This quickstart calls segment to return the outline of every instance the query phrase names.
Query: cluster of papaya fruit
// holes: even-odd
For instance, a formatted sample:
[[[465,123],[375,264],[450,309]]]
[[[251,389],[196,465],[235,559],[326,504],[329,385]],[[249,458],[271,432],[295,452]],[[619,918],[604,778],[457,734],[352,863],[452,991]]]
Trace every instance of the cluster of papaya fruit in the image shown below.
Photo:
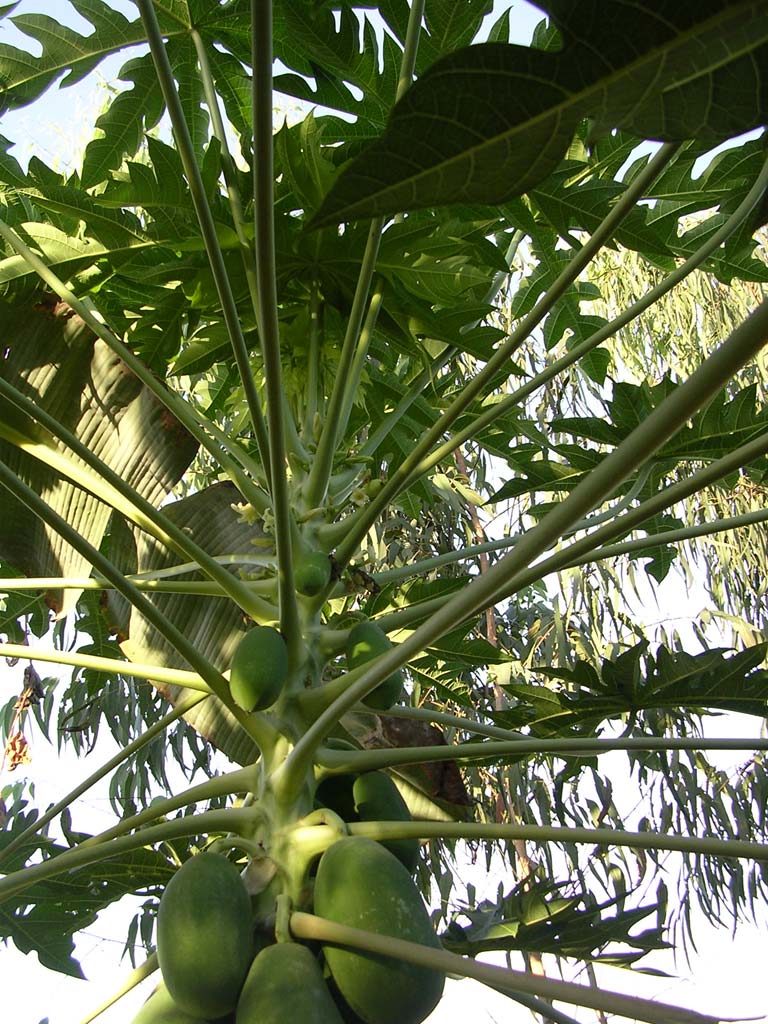
[[[242,709],[249,712],[264,710],[272,706],[280,695],[288,675],[288,655],[284,637],[271,626],[253,626],[241,639],[235,651],[230,668],[230,688],[233,699]],[[346,645],[347,666],[351,670],[358,668],[390,650],[392,645],[385,633],[376,623],[364,619],[350,630]],[[381,710],[390,708],[402,695],[403,674],[397,669],[366,697],[363,702],[372,708]]]
[[[235,865],[220,853],[203,852],[184,863],[168,883],[160,903],[157,924],[157,954],[163,982],[141,1009],[133,1024],[271,1024],[290,1019],[313,1024],[420,1024],[440,1001],[445,977],[439,972],[396,959],[324,943],[317,948],[294,941],[275,942],[273,937],[256,939],[250,897]],[[402,860],[383,844],[358,836],[343,836],[321,855],[314,880],[312,908],[319,917],[380,935],[405,939],[429,947],[440,947],[420,894]],[[359,786],[361,810],[366,804]]]

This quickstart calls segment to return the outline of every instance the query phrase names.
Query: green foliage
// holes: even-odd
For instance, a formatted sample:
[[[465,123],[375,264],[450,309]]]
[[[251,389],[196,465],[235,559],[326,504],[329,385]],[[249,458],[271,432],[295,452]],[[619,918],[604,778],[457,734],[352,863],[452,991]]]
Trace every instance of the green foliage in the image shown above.
[[[52,969],[79,976],[73,937],[127,893],[146,900],[127,935],[148,947],[161,892],[160,966],[176,999],[174,974],[235,971],[226,999],[205,1012],[232,1013],[259,934],[270,947],[256,958],[236,1024],[276,1011],[262,972],[294,998],[317,992],[322,1020],[421,1021],[440,998],[445,971],[364,953],[372,931],[473,958],[492,949],[632,966],[691,926],[691,894],[713,921],[746,916],[765,898],[766,778],[762,740],[735,773],[717,768],[706,747],[707,719],[736,711],[766,717],[766,305],[764,137],[738,137],[765,124],[767,14],[748,0],[655,3],[547,0],[531,45],[511,42],[515,12],[482,0],[327,0],[253,5],[243,0],[140,0],[135,18],[100,0],[71,0],[92,30],[71,29],[43,13],[0,12],[34,48],[0,45],[3,109],[19,109],[86,78],[111,54],[127,58],[76,173],[62,176],[34,155],[25,168],[0,139],[0,290],[4,333],[0,369],[0,655],[57,658],[72,669],[68,680],[28,670],[1,713],[9,768],[24,765],[26,732],[58,726],[67,754],[84,755],[106,727],[127,755],[111,764],[111,797],[121,820],[99,837],[75,829],[77,793],[44,815],[25,781],[3,791],[0,807],[0,936]],[[182,939],[163,940],[165,909],[217,839],[231,844],[235,947],[172,924]],[[690,630],[638,622],[629,602],[680,570],[707,576],[709,607]],[[492,827],[509,877],[490,901],[463,894],[452,842],[477,818]],[[678,901],[640,899],[660,870],[659,853],[636,838],[647,832],[680,837]],[[601,767],[600,753],[622,745],[642,802],[636,813]],[[362,928],[361,946],[344,950],[321,930],[290,944],[313,913]],[[551,825],[632,833],[623,847],[557,833]],[[439,940],[411,877],[441,899]],[[272,133],[273,100],[304,103]],[[173,768],[207,780],[180,793]],[[533,828],[536,862],[512,828]],[[714,639],[713,621],[730,623],[733,644]],[[226,895],[205,912],[227,916]],[[542,977],[541,997],[561,998]],[[197,904],[182,896],[179,920]]]

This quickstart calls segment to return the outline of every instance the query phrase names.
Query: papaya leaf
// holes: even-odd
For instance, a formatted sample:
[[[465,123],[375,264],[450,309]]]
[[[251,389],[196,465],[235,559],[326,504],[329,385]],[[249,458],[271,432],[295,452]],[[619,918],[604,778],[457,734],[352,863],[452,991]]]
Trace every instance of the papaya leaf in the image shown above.
[[[392,110],[385,132],[345,169],[314,219],[313,226],[459,202],[500,203],[529,190],[551,173],[565,154],[582,118],[592,118],[594,136],[619,128],[641,137],[680,142],[695,137],[716,142],[758,126],[766,120],[765,86],[768,16],[759,3],[718,0],[665,0],[652,6],[611,0],[590,0],[577,6],[556,0],[540,4],[552,17],[561,35],[562,50],[546,51],[504,43],[484,43],[457,50],[428,69]]]
[[[34,952],[45,967],[79,978],[85,978],[79,963],[73,956],[74,934],[93,924],[99,912],[128,894],[149,893],[159,896],[177,866],[168,855],[146,847],[32,885],[18,896],[7,899],[0,906],[0,939],[11,940],[22,953]],[[37,835],[3,864],[5,868],[20,869],[34,852],[44,852],[46,860],[66,852],[67,847]],[[28,816],[18,815],[12,819],[12,828],[0,831],[0,852],[28,822]],[[73,838],[81,839],[90,837],[77,833]]]
[[[31,398],[90,447],[92,451],[155,505],[160,505],[191,462],[198,446],[187,432],[68,307],[49,296],[36,304],[30,302],[3,309],[7,352],[2,365],[3,378]],[[47,526],[32,517],[21,503],[7,494],[3,500],[4,513],[0,521],[0,557],[28,576],[82,576],[90,574],[90,564]],[[96,498],[58,476],[51,468],[5,440],[0,443],[0,458],[38,492],[47,495],[48,504],[73,524],[92,545],[99,548],[112,510]],[[5,398],[0,403],[0,418],[11,426],[37,437],[37,427]],[[76,591],[50,592],[46,599],[57,612],[73,607]]]
[[[243,554],[243,571],[253,570],[254,542],[264,540],[263,533],[243,520],[232,507],[243,502],[238,490],[231,483],[218,483],[163,507],[164,514],[213,556]],[[229,599],[179,593],[153,594],[150,599],[173,625],[194,637],[197,649],[222,672],[228,669],[234,650],[246,630],[242,611]],[[184,669],[189,667],[166,639],[135,608],[128,611],[122,598],[110,593],[107,599],[111,619],[125,637],[120,646],[124,656],[131,661]],[[253,743],[227,709],[214,697],[209,697],[185,716],[190,725],[233,760],[242,764],[250,763],[256,754]],[[150,537],[135,529],[130,529],[116,516],[111,533],[111,553],[125,572],[147,572],[167,569],[180,563],[178,556],[161,547]],[[181,687],[168,684],[155,684],[160,693],[173,704],[187,692]],[[173,577],[179,581],[201,578],[199,573],[188,572]],[[269,548],[258,547],[259,551],[269,552]]]
[[[0,111],[21,107],[37,99],[52,84],[60,78],[62,86],[75,84],[92,71],[106,56],[146,40],[141,19],[130,20],[103,0],[72,0],[72,8],[93,26],[93,31],[86,36],[57,19],[41,14],[22,14],[9,18],[15,28],[38,43],[42,51],[39,56],[14,46],[0,43],[0,79],[3,89]],[[164,34],[169,35],[188,32],[192,24],[187,4],[182,0],[164,0],[155,4]]]

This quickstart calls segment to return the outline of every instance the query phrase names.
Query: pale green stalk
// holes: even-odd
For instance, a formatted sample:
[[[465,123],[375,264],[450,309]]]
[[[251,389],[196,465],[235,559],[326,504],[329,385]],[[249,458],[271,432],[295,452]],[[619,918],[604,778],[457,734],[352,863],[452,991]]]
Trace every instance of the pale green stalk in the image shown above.
[[[265,720],[245,713],[232,701],[227,680],[196,648],[193,643],[162,614],[155,605],[125,578],[107,558],[87,541],[6,466],[0,461],[0,485],[4,486],[39,518],[53,529],[109,581],[176,649],[209,686],[211,690],[233,714],[241,726],[260,748],[273,743],[275,731]]]
[[[0,657],[32,660],[48,663],[73,666],[160,683],[174,685],[197,691],[202,695],[199,699],[211,694],[211,689],[198,673],[155,665],[135,663],[123,660],[85,654],[77,651],[66,651],[8,643],[0,643]]]
[[[159,843],[185,837],[216,833],[245,832],[260,821],[260,812],[258,808],[227,808],[179,818],[110,841],[106,849],[100,845],[84,848],[82,844],[57,856],[49,858],[40,863],[32,864],[0,878],[0,903],[37,883],[77,869]]]
[[[327,407],[321,434],[304,495],[306,508],[318,507],[326,496],[333,466],[333,458],[340,440],[343,436],[357,391],[371,336],[383,295],[383,286],[379,282],[371,299],[365,330],[361,329],[372,281],[384,223],[383,216],[372,219],[351,308],[333,388]],[[412,83],[425,4],[425,0],[412,0],[398,80],[395,100],[399,99]]]
[[[137,986],[153,974],[158,968],[157,953],[151,953],[146,960],[129,974],[118,990],[85,1017],[79,1024],[90,1024]]]
[[[648,831],[634,832],[619,829],[510,824],[445,822],[371,822],[349,823],[349,833],[381,841],[401,838],[487,840],[513,840],[520,839],[533,843],[577,843],[589,846],[628,847],[633,849],[664,850],[702,856],[768,861],[768,844],[756,843],[743,840],[724,840],[708,837],[693,837]]]
[[[238,241],[255,318],[261,335],[257,272],[254,253],[247,237],[242,202],[237,182],[237,170],[229,150],[227,139],[205,44],[197,29],[192,29],[192,36],[196,51],[205,96],[212,122],[213,132],[221,147],[222,165],[233,222]],[[284,420],[289,447],[299,458],[306,459],[308,454],[300,440],[286,401],[283,402]]]
[[[408,483],[414,470],[427,458],[432,449],[458,417],[467,409],[488,383],[505,365],[566,290],[578,277],[601,247],[611,238],[617,228],[678,149],[678,144],[664,144],[649,162],[646,168],[638,175],[582,248],[575,254],[566,268],[480,371],[464,388],[431,428],[426,432],[403,462],[392,474],[380,493],[345,525],[349,531],[336,550],[335,557],[342,566],[348,562],[380,513]]]
[[[301,657],[301,630],[293,578],[293,515],[290,502],[286,472],[286,453],[281,358],[277,298],[274,223],[274,171],[272,115],[272,0],[251,0],[253,99],[253,172],[256,269],[261,340],[269,430],[271,481],[278,573],[280,628],[287,642],[291,663],[297,667]]]
[[[345,403],[345,392],[360,334],[379,247],[384,220],[376,217],[371,223],[350,311],[332,391],[326,407],[321,433],[305,488],[303,505],[306,509],[318,507],[325,498],[333,466],[333,460],[340,435],[341,413]]]
[[[38,833],[52,820],[60,814],[78,798],[149,742],[162,733],[171,725],[206,698],[204,694],[194,694],[180,701],[173,710],[164,716],[141,735],[124,747],[59,801],[52,806],[0,851],[0,863],[13,852],[23,846],[26,841]]]
[[[620,829],[552,826],[509,823],[434,821],[400,821],[351,822],[347,826],[349,835],[385,842],[399,839],[484,841],[490,842],[523,840],[532,844],[553,843],[565,844],[571,843],[603,847],[628,847],[632,849],[663,850],[701,856],[768,861],[768,845],[744,840],[724,840],[708,837],[695,837],[651,831],[636,832]],[[338,839],[338,832],[326,825],[305,826],[298,824],[289,828],[291,839],[299,848],[306,843],[314,849],[324,849]]]
[[[347,426],[358,391],[374,330],[383,303],[385,282],[378,274],[372,289],[364,322],[358,336],[357,343],[349,369],[349,375],[346,382],[336,437],[336,445],[340,441]]]
[[[179,395],[162,384],[136,355],[109,328],[89,301],[80,299],[66,285],[23,241],[16,233],[0,220],[0,234],[50,289],[59,296],[122,361],[145,386],[174,416],[229,475],[235,481],[242,479],[242,473],[229,456],[227,447],[212,443],[211,435],[215,434],[215,427]],[[258,492],[252,496],[247,492],[256,490],[252,484],[244,493],[257,508]]]
[[[0,579],[0,592],[24,591],[55,588],[65,590],[93,591],[113,589],[109,582],[96,577],[79,578],[75,577],[32,577],[23,579]],[[165,582],[161,580],[145,579],[140,575],[128,574],[124,577],[134,584],[141,592],[158,593],[171,593],[200,596],[225,597],[224,591],[218,583],[202,581],[175,582]]]
[[[467,546],[436,556],[417,560],[410,564],[373,574],[373,580],[381,586],[421,575],[443,566],[466,560],[480,554],[492,552],[514,546],[519,540],[519,536]],[[632,503],[647,482],[650,470],[643,470],[625,496],[608,509],[600,514],[582,519],[568,531],[568,536],[580,530],[592,527],[613,517]]]
[[[523,734],[516,731],[469,719],[462,716],[449,714],[430,707],[412,707],[396,705],[385,711],[374,711],[363,706],[356,710],[356,714],[367,712],[372,715],[422,721],[426,721],[446,728],[468,733],[487,736],[491,738],[503,740],[516,740],[529,738]]]
[[[449,345],[434,361],[432,367],[422,372],[410,386],[391,413],[384,417],[361,448],[361,453],[368,456],[373,454],[412,405],[434,380],[437,373],[446,363],[459,354],[460,350],[457,345]],[[510,266],[525,235],[521,229],[515,229],[505,254],[505,261]],[[508,273],[498,272],[488,292],[482,301],[487,305],[492,304],[499,292]],[[476,321],[462,329],[460,333],[474,329],[480,321]]]
[[[362,930],[302,912],[294,912],[290,919],[291,932],[297,938],[367,951],[380,956],[393,958],[436,970],[447,975],[469,977],[504,992],[521,992],[543,996],[550,1000],[564,1001],[600,1011],[654,1024],[717,1024],[722,1018],[699,1014],[693,1011],[668,1004],[615,993],[480,962],[474,959],[401,939]]]
[[[52,443],[29,439],[0,423],[0,435],[124,515],[132,522],[163,543],[167,548],[194,562],[204,574],[216,582],[231,599],[259,623],[274,622],[275,609],[268,603],[255,596],[251,588],[227,570],[191,539],[188,533],[178,526],[137,492],[74,435],[10,384],[0,378],[0,394],[40,424],[90,468],[91,472]]]
[[[221,796],[229,796],[236,793],[247,793],[254,789],[257,779],[254,764],[221,775],[215,776],[174,796],[155,802],[144,810],[119,822],[111,828],[80,843],[77,848],[81,849],[99,846],[112,841],[173,812],[196,803],[203,803]],[[258,808],[254,808],[254,814],[261,814]]]
[[[535,754],[546,754],[560,757],[595,756],[619,750],[639,751],[702,750],[728,750],[745,751],[768,750],[768,739],[751,738],[653,737],[621,737],[605,739],[533,739],[522,737],[506,741],[470,742],[457,745],[450,744],[435,746],[384,748],[342,751],[321,747],[316,750],[315,762],[333,774],[358,773],[414,764],[446,762],[466,764],[500,758],[525,757]]]
[[[595,561],[608,559],[661,545],[671,544],[714,534],[768,521],[768,509],[761,509],[716,521],[702,523],[674,530],[665,531],[632,540],[593,549],[591,553],[568,561],[562,568],[569,568]]]
[[[507,991],[500,990],[504,995],[530,1010],[534,1014],[538,1014],[545,1024],[580,1024],[575,1019],[554,1008],[552,1004],[535,996],[511,990]]]
[[[310,313],[309,346],[307,365],[307,379],[305,408],[303,424],[303,433],[305,441],[314,443],[314,430],[315,418],[320,412],[321,390],[321,353],[322,331],[322,306],[318,281],[313,279],[310,294]]]
[[[670,396],[666,399],[558,505],[547,514],[534,529],[523,535],[511,552],[451,599],[403,642],[372,662],[370,668],[318,717],[300,740],[280,770],[280,781],[290,792],[297,786],[317,744],[328,734],[342,715],[394,672],[471,614],[485,608],[508,594],[514,581],[580,519],[614,491],[618,484],[652,456],[674,433],[720,390],[728,379],[762,348],[768,338],[768,304],[767,300]]]
[[[152,0],[136,0],[171,123],[178,153],[186,176],[227,330],[243,387],[256,442],[269,479],[269,453],[267,433],[237,308],[232,291],[217,233],[184,114]]]
[[[189,407],[200,426],[214,438],[221,447],[221,455],[214,455],[222,469],[226,470],[228,476],[241,492],[244,498],[261,514],[271,505],[271,499],[264,489],[257,483],[265,474],[265,468],[249,455],[236,440],[227,436],[225,432],[209,419],[190,402]]]

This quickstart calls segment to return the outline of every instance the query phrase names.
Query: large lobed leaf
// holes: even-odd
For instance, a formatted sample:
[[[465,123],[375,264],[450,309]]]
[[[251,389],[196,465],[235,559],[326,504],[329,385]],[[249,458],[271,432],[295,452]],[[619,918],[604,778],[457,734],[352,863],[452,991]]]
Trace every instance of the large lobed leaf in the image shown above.
[[[168,411],[68,306],[48,296],[38,303],[31,300],[3,307],[3,347],[6,353],[0,368],[3,378],[65,426],[149,502],[160,505],[188,467],[198,447],[195,441]],[[0,555],[24,575],[78,577],[90,574],[90,564],[53,530],[33,517],[19,501],[5,494],[0,522]],[[39,494],[95,547],[99,548],[111,513],[111,509],[8,441],[0,441],[0,458]],[[62,448],[7,400],[0,401],[0,422],[22,433]],[[54,610],[72,606],[74,591],[69,591],[66,603],[61,593],[47,595]]]
[[[585,0],[577,5],[564,0],[541,2],[558,27],[563,47],[556,52],[494,42],[465,47],[436,62],[394,107],[384,134],[347,167],[315,218],[316,225],[458,202],[500,203],[529,190],[552,172],[565,154],[580,121],[591,118],[595,136],[618,127],[641,137],[678,142],[693,137],[714,142],[756,127],[766,120],[768,15],[763,4],[720,0],[663,0],[652,5],[614,0]]]

